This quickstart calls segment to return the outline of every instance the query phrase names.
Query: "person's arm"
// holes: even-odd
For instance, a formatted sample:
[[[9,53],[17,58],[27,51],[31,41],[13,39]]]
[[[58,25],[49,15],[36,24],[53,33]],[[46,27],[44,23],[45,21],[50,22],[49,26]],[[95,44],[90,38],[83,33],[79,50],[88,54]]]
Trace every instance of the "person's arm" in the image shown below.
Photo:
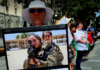
[[[83,43],[88,43],[88,41],[85,41],[81,39],[79,39],[78,42]]]
[[[91,32],[89,27],[87,30],[87,33],[91,34],[92,32],[92,30]]]
[[[73,57],[75,57],[76,53],[76,52],[73,48],[71,44],[69,47],[69,48],[73,53]]]
[[[95,31],[92,31],[93,34],[95,34]]]
[[[85,43],[89,43],[89,41],[85,41],[81,39],[81,35],[79,33],[75,33],[77,34],[74,34],[75,38],[76,41],[82,43],[87,44]]]
[[[95,30],[94,27],[92,33],[95,34]]]
[[[87,31],[87,33],[91,34],[93,32],[91,31]]]
[[[58,45],[56,45],[56,47],[58,51],[57,50],[58,55],[57,60],[60,62],[62,62],[64,58],[64,57]]]
[[[28,65],[28,59],[26,59],[23,64],[23,69],[27,69]]]

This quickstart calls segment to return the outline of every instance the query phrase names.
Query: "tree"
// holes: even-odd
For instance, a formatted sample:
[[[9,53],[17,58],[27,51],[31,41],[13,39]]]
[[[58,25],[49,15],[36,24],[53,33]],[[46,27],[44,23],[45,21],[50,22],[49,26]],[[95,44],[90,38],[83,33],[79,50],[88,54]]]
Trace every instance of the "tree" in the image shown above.
[[[20,36],[18,35],[16,35],[16,39],[19,39]]]
[[[65,0],[63,2],[63,13],[64,15],[67,10],[67,14],[69,18],[75,17],[74,18],[75,20],[79,20],[78,19],[88,24],[89,26],[89,22],[90,20],[94,20],[94,19],[96,16],[97,15],[93,12],[98,12],[100,8],[100,1],[98,0],[69,0],[65,1]]]
[[[21,33],[20,38],[22,39],[23,38],[27,38],[27,35],[30,33]]]
[[[21,40],[23,38],[25,38],[24,34],[23,32],[20,36]]]
[[[23,6],[23,8],[27,8],[32,0],[26,0],[28,1],[24,0],[18,0],[16,1],[20,4],[21,3],[25,4]]]
[[[27,37],[29,33],[27,33],[26,32],[25,37]]]
[[[5,6],[7,6],[7,0],[2,0],[0,3],[0,5]]]
[[[93,23],[96,25],[96,29],[97,31],[99,27],[100,28],[100,16],[98,16],[97,18],[96,16],[96,21]],[[99,30],[100,30],[100,29],[99,29]]]

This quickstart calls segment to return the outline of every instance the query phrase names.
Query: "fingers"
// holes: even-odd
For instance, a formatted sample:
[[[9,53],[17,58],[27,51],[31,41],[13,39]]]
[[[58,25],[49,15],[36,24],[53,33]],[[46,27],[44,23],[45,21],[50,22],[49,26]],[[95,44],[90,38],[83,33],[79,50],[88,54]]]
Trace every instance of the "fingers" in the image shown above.
[[[35,64],[32,57],[31,59],[30,57],[29,63],[31,64]]]
[[[40,65],[40,61],[37,59],[36,58],[36,62],[38,66]]]

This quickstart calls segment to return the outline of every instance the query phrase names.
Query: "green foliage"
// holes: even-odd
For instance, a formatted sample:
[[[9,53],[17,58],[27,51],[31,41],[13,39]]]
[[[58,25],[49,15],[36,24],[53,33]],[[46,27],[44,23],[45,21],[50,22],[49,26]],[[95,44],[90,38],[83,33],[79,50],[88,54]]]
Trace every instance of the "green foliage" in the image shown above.
[[[23,38],[27,38],[27,35],[30,33],[21,33],[20,38],[22,39]]]
[[[96,16],[97,15],[93,12],[98,12],[100,8],[100,4],[99,6],[100,2],[99,0],[69,0],[65,1],[65,0],[63,2],[63,13],[64,15],[67,10],[67,16],[70,18],[74,17],[75,20],[77,20],[77,19],[81,20],[86,23],[87,23],[88,25],[90,20],[95,18]]]
[[[100,16],[98,16],[97,18],[96,16],[96,21],[93,23],[98,24],[100,21]]]
[[[32,0],[26,0],[28,1],[24,0],[23,3],[24,4],[23,8],[28,8],[29,5]]]
[[[23,38],[25,38],[24,34],[23,32],[20,36],[21,40]]]
[[[0,3],[0,5],[5,6],[7,5],[7,0],[2,0]]]
[[[19,39],[20,36],[18,35],[16,35],[16,39]]]

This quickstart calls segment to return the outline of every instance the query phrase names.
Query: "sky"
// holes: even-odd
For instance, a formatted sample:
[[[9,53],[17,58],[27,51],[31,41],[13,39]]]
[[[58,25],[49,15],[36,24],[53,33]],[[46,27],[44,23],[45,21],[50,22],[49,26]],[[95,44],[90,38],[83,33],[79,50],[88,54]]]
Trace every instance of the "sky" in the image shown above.
[[[14,33],[10,34],[5,34],[4,37],[5,35],[5,40],[12,40],[16,39],[16,35],[21,35],[21,33]],[[57,35],[62,34],[66,34],[66,30],[52,30],[51,33],[52,31],[52,35]],[[33,32],[35,33],[41,37],[43,31],[39,31],[37,32]]]
[[[100,16],[100,13],[96,13],[96,17]]]

